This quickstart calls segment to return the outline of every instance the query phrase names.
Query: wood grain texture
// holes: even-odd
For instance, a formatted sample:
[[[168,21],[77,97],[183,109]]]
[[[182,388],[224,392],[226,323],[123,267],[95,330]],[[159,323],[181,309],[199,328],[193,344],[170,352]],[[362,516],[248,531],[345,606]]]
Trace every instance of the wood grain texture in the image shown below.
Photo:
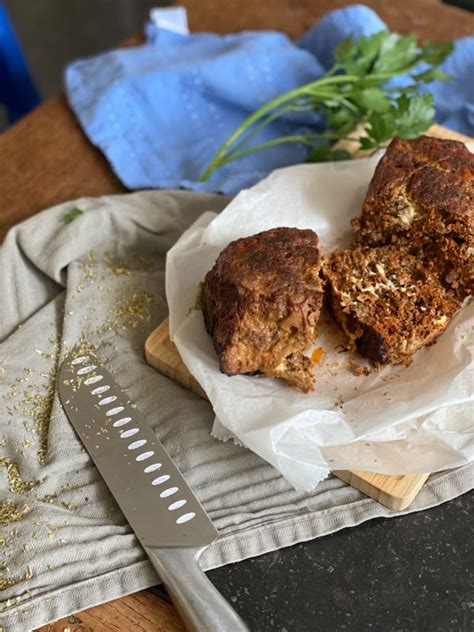
[[[337,477],[394,511],[400,511],[408,507],[413,501],[430,474],[400,475],[395,476],[371,472],[338,470],[333,472]],[[195,378],[191,375],[181,359],[176,347],[169,337],[169,322],[167,318],[150,334],[145,343],[145,354],[147,362],[161,373],[189,389],[196,394],[207,400],[205,393]]]
[[[109,168],[106,160],[86,139],[70,111],[63,95],[47,101],[28,116],[0,136],[0,242],[9,227],[49,206],[85,195],[100,195],[122,192],[122,188]],[[253,0],[242,0],[237,4],[222,0],[184,0],[180,2],[188,8],[191,30],[213,30],[219,33],[233,32],[243,29],[279,29],[293,37],[298,37],[325,13],[346,3],[340,0],[266,0],[260,3]],[[178,616],[172,607],[150,593],[144,591],[113,602],[85,611],[76,616],[84,623],[74,624],[65,619],[53,625],[42,628],[40,632],[63,632],[69,628],[75,632],[90,630],[97,632],[128,632],[132,630],[181,630]],[[468,12],[445,5],[436,0],[365,0],[365,4],[372,6],[391,29],[403,33],[414,32],[421,38],[444,40],[471,34],[474,30],[474,16]],[[138,45],[143,39],[139,36],[133,36],[126,45]],[[144,621],[151,622],[147,628],[142,627]]]
[[[394,476],[370,472],[354,471],[335,471],[334,474],[357,489],[393,510],[400,511],[408,507],[415,498],[429,474]],[[145,343],[145,355],[148,363],[159,371],[192,391],[201,397],[206,398],[205,393],[195,378],[191,375],[180,357],[176,347],[169,337],[169,322],[166,318],[150,335]],[[429,135],[441,138],[447,138],[467,142],[473,139],[438,125],[433,125],[428,132]],[[359,157],[368,153],[358,151],[358,143],[346,142],[338,145],[345,148],[352,154]]]
[[[429,473],[409,475],[388,475],[371,472],[357,471],[335,470],[333,474],[353,487],[387,507],[395,511],[401,511],[409,507],[416,497],[418,493],[429,476]]]
[[[133,595],[128,595],[120,599],[85,610],[78,614],[59,620],[54,623],[39,628],[36,632],[183,632],[185,629],[173,606],[148,591],[142,591]]]
[[[207,399],[206,394],[198,382],[189,372],[182,360],[174,344],[170,339],[169,334],[169,320],[167,317],[149,336],[145,343],[145,356],[148,364],[158,370],[159,372],[187,388],[204,399]]]
[[[67,105],[64,96],[60,95],[47,101],[6,132],[0,135],[0,155],[2,162],[0,173],[0,240],[9,227],[49,206],[81,196],[120,193],[123,189],[109,168],[106,160],[86,139]],[[268,0],[257,2],[253,0],[241,0],[237,6],[222,0],[184,0],[183,4],[188,8],[191,30],[208,30],[220,33],[233,32],[243,29],[278,29],[293,37],[301,36],[319,18],[329,11],[348,4],[342,0]],[[445,40],[471,34],[474,30],[474,15],[434,0],[369,0],[364,3],[374,8],[391,29],[404,33],[413,32],[421,38]],[[130,46],[140,44],[143,37],[136,35],[123,44]]]
[[[0,155],[2,160],[0,174],[0,239],[7,229],[15,223],[45,208],[82,196],[94,196],[123,192],[124,188],[112,174],[104,157],[90,145],[66,103],[65,97],[61,95],[45,102],[32,114],[21,120],[8,131],[0,137]]]
[[[328,12],[358,2],[343,0],[267,0],[261,2],[250,0],[243,0],[236,5],[228,0],[185,0],[181,3],[188,7],[190,30],[206,30],[220,32],[233,32],[248,29],[275,29],[286,33],[291,37],[298,37],[311,28],[318,19]],[[374,9],[390,29],[404,34],[415,33],[421,39],[444,40],[473,34],[474,17],[465,11],[442,3],[437,0],[364,0],[364,4]]]

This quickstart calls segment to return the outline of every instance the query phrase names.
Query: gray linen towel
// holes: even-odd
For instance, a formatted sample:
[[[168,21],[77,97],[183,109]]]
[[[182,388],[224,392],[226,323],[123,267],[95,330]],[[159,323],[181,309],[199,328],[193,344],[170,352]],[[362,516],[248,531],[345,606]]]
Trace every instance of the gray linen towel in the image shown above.
[[[206,570],[310,539],[377,517],[397,515],[333,477],[321,483],[313,495],[295,491],[274,469],[248,450],[209,437],[214,417],[209,404],[146,365],[143,350],[145,338],[167,313],[164,289],[165,254],[182,232],[205,211],[220,211],[229,199],[205,194],[154,191],[75,201],[47,210],[11,230],[1,250],[0,397],[0,549],[3,560],[0,564],[0,625],[10,632],[24,631],[91,606],[155,584],[158,579],[65,416],[55,393],[54,382],[58,360],[78,341],[93,348],[138,405],[205,506],[222,537],[206,551],[203,563]],[[474,467],[466,467],[433,475],[408,511],[417,511],[449,500],[472,488]]]

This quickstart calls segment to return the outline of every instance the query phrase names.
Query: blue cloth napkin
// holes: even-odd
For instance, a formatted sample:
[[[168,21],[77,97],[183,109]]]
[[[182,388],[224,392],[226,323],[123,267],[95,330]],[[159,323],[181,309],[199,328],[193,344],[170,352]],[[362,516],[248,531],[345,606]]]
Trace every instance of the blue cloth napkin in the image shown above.
[[[74,62],[65,71],[65,81],[68,100],[89,139],[106,155],[119,179],[130,189],[153,188],[186,188],[199,191],[216,191],[233,194],[256,183],[274,169],[305,161],[307,149],[299,144],[283,145],[259,152],[221,168],[206,182],[198,182],[198,178],[220,145],[245,118],[263,104],[284,92],[320,77],[331,66],[334,49],[346,35],[365,36],[386,28],[376,13],[362,5],[354,5],[328,14],[297,43],[278,32],[245,32],[222,36],[209,33],[182,35],[148,25],[146,44],[138,47],[115,50],[95,57]],[[430,83],[429,90],[436,98],[437,122],[468,134],[474,131],[474,36],[458,40],[453,53],[442,68],[456,78],[446,83]],[[307,113],[276,120],[257,137],[259,143],[278,136],[320,130],[321,122],[315,113]]]

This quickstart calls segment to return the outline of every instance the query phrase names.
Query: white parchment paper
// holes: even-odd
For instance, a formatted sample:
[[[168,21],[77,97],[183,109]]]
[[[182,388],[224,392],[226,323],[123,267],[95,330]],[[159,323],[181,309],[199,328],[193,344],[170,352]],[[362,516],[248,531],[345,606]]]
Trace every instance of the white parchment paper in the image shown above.
[[[323,313],[315,346],[323,349],[322,359],[315,365],[316,391],[306,395],[279,380],[258,376],[226,376],[220,372],[211,339],[205,330],[201,311],[195,309],[199,285],[223,248],[233,240],[278,226],[310,228],[319,235],[323,252],[350,245],[350,219],[358,215],[379,156],[346,162],[296,166],[276,171],[253,188],[240,193],[219,216],[207,212],[184,234],[168,254],[166,288],[170,312],[170,333],[187,367],[203,387],[217,415],[213,433],[219,439],[233,437],[276,467],[289,482],[299,489],[310,491],[334,469],[353,469],[396,474],[430,472],[459,466],[474,459],[473,389],[474,301],[467,305],[457,314],[436,344],[419,352],[409,367],[387,367],[366,376],[354,376],[349,363],[365,364],[359,355],[341,351],[342,334],[329,316]]]

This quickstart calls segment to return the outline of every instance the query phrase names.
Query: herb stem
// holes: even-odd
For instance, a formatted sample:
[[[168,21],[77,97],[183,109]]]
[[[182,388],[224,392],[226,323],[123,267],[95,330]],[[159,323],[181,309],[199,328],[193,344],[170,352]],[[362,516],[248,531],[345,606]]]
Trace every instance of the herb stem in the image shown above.
[[[383,31],[355,42],[348,38],[335,52],[336,61],[323,77],[280,95],[255,111],[232,133],[218,149],[198,180],[205,181],[219,167],[258,151],[285,143],[296,142],[312,145],[318,140],[336,140],[347,139],[359,122],[365,120],[369,124],[361,145],[366,148],[375,148],[388,139],[392,133],[404,133],[406,137],[412,137],[414,129],[424,131],[433,117],[432,101],[416,93],[420,82],[429,80],[429,75],[433,76],[433,69],[443,61],[453,48],[450,44],[435,44],[428,42],[417,48],[414,36],[403,36]],[[329,131],[318,134],[289,134],[243,149],[266,126],[290,112],[304,112],[312,109],[321,112],[329,124]],[[399,75],[410,75],[413,84],[401,88],[384,86],[388,81]],[[409,74],[418,67],[421,61],[428,65],[429,70],[419,74]]]
[[[221,161],[220,166],[223,166],[237,159],[243,158],[261,150],[274,146],[287,143],[294,143],[298,142],[312,146],[316,140],[345,140],[358,142],[358,139],[353,137],[346,137],[342,139],[337,133],[323,132],[319,134],[317,133],[301,135],[290,135],[279,137],[258,145],[250,147],[246,150],[226,156]]]
[[[319,90],[320,87],[334,84],[351,83],[360,81],[361,77],[354,75],[337,75],[335,76],[326,76],[305,86],[296,88],[280,96],[269,102],[260,108],[245,120],[239,128],[235,130],[221,146],[208,166],[200,176],[198,181],[203,181],[207,180],[215,169],[230,162],[227,158],[228,151],[237,140],[247,130],[264,116],[279,106],[284,104],[292,100],[296,97],[307,95],[323,100],[329,97],[336,101],[345,98],[341,95],[336,93],[324,94],[324,91]],[[373,82],[376,83],[393,77],[393,73],[378,73],[364,78],[365,81],[369,79]],[[345,103],[347,107],[352,107],[356,112],[357,108],[352,103],[345,99]],[[228,153],[233,156],[232,160],[242,157],[241,154]],[[273,145],[268,145],[265,143],[257,147],[262,149]],[[284,142],[294,142],[288,140]],[[258,131],[264,126],[263,124]]]

